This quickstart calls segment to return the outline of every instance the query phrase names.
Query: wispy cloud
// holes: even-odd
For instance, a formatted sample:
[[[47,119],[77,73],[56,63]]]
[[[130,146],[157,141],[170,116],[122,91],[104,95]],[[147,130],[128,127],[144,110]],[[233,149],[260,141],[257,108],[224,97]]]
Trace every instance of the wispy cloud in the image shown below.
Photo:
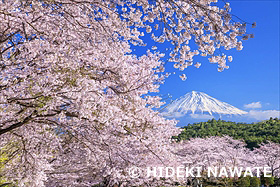
[[[262,106],[261,102],[251,102],[253,103],[245,104],[244,107],[246,108],[250,108],[254,109],[258,108],[262,108]]]
[[[190,114],[190,117],[196,119],[211,119],[214,117],[212,115],[204,114]]]
[[[257,120],[266,120],[270,118],[270,117],[274,118],[278,117],[276,118],[280,118],[280,111],[278,110],[250,110],[247,115],[249,118],[253,118]]]

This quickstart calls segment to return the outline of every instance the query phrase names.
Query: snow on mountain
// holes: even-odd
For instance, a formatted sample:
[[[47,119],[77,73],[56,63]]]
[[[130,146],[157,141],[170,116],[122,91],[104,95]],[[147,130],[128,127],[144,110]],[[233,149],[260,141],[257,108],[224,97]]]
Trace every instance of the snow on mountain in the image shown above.
[[[227,115],[225,114],[240,115],[246,114],[248,113],[235,107],[227,103],[218,100],[202,92],[192,91],[177,99],[170,104],[164,109],[163,114],[165,116],[177,116],[177,117],[186,115],[187,113],[191,113],[193,114],[198,113],[202,114],[207,113],[211,115],[214,114],[212,113]]]

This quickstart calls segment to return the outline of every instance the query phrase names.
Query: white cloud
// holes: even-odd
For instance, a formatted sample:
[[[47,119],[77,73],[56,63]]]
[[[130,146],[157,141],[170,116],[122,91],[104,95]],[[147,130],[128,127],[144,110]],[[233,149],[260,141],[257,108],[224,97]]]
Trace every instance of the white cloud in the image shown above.
[[[245,104],[244,107],[247,108],[262,108],[262,106],[261,102],[251,102],[253,103]]]
[[[167,112],[163,112],[161,113],[164,117],[175,118],[179,118],[184,116],[186,114],[179,112],[175,112],[171,113]]]
[[[211,115],[205,114],[190,114],[191,118],[198,119],[210,119],[215,118]]]
[[[165,117],[170,118],[175,118],[188,117],[186,118],[190,117],[194,119],[210,119],[215,118],[211,115],[207,114],[190,114],[186,115],[188,114],[181,112],[175,112],[171,113],[165,112],[160,113]]]
[[[270,117],[274,118],[278,117],[276,118],[280,118],[280,111],[278,110],[250,110],[247,115],[248,117],[253,118],[257,120],[266,120],[270,118]]]

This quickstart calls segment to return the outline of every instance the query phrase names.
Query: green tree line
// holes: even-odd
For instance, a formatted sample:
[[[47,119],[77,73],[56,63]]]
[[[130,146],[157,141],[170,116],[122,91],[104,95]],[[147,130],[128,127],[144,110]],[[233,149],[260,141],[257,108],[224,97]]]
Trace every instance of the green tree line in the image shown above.
[[[211,119],[206,122],[195,123],[193,124],[188,124],[187,126],[183,127],[183,131],[177,136],[173,137],[179,141],[199,137],[203,138],[211,136],[220,136],[227,135],[232,137],[235,139],[244,140],[247,145],[247,147],[252,149],[262,143],[269,141],[280,143],[280,119],[276,118],[270,118],[269,120],[261,121],[262,122],[247,124],[249,123],[239,123],[228,121]]]

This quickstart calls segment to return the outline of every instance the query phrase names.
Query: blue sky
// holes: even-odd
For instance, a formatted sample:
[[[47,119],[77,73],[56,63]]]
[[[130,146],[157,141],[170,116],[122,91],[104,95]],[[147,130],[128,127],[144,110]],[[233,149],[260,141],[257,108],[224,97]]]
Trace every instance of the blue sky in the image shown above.
[[[196,57],[196,60],[202,63],[201,67],[198,69],[192,66],[183,71],[188,77],[187,81],[182,81],[179,77],[182,72],[177,71],[175,75],[170,76],[160,88],[160,93],[164,98],[167,94],[171,95],[173,100],[193,90],[204,92],[217,99],[228,103],[245,111],[256,110],[259,112],[255,114],[260,117],[254,118],[229,118],[233,121],[238,121],[251,122],[261,120],[261,115],[265,113],[264,117],[269,115],[269,110],[279,110],[279,60],[279,9],[279,1],[234,1],[230,0],[232,11],[231,13],[250,23],[257,22],[257,28],[252,28],[248,26],[247,32],[255,34],[255,38],[243,42],[244,47],[242,51],[238,51],[234,49],[224,52],[233,56],[233,62],[229,63],[230,69],[218,73],[216,64],[210,64],[207,58],[203,57]],[[167,71],[175,71],[171,64],[167,66]],[[254,102],[260,102],[247,106],[252,108],[247,108],[243,105],[253,103]],[[189,119],[189,122],[197,121],[204,121],[200,119],[193,120]],[[135,53],[141,53],[142,50],[137,49]],[[166,46],[160,46],[161,49],[165,49]],[[275,111],[273,111],[275,116]]]

